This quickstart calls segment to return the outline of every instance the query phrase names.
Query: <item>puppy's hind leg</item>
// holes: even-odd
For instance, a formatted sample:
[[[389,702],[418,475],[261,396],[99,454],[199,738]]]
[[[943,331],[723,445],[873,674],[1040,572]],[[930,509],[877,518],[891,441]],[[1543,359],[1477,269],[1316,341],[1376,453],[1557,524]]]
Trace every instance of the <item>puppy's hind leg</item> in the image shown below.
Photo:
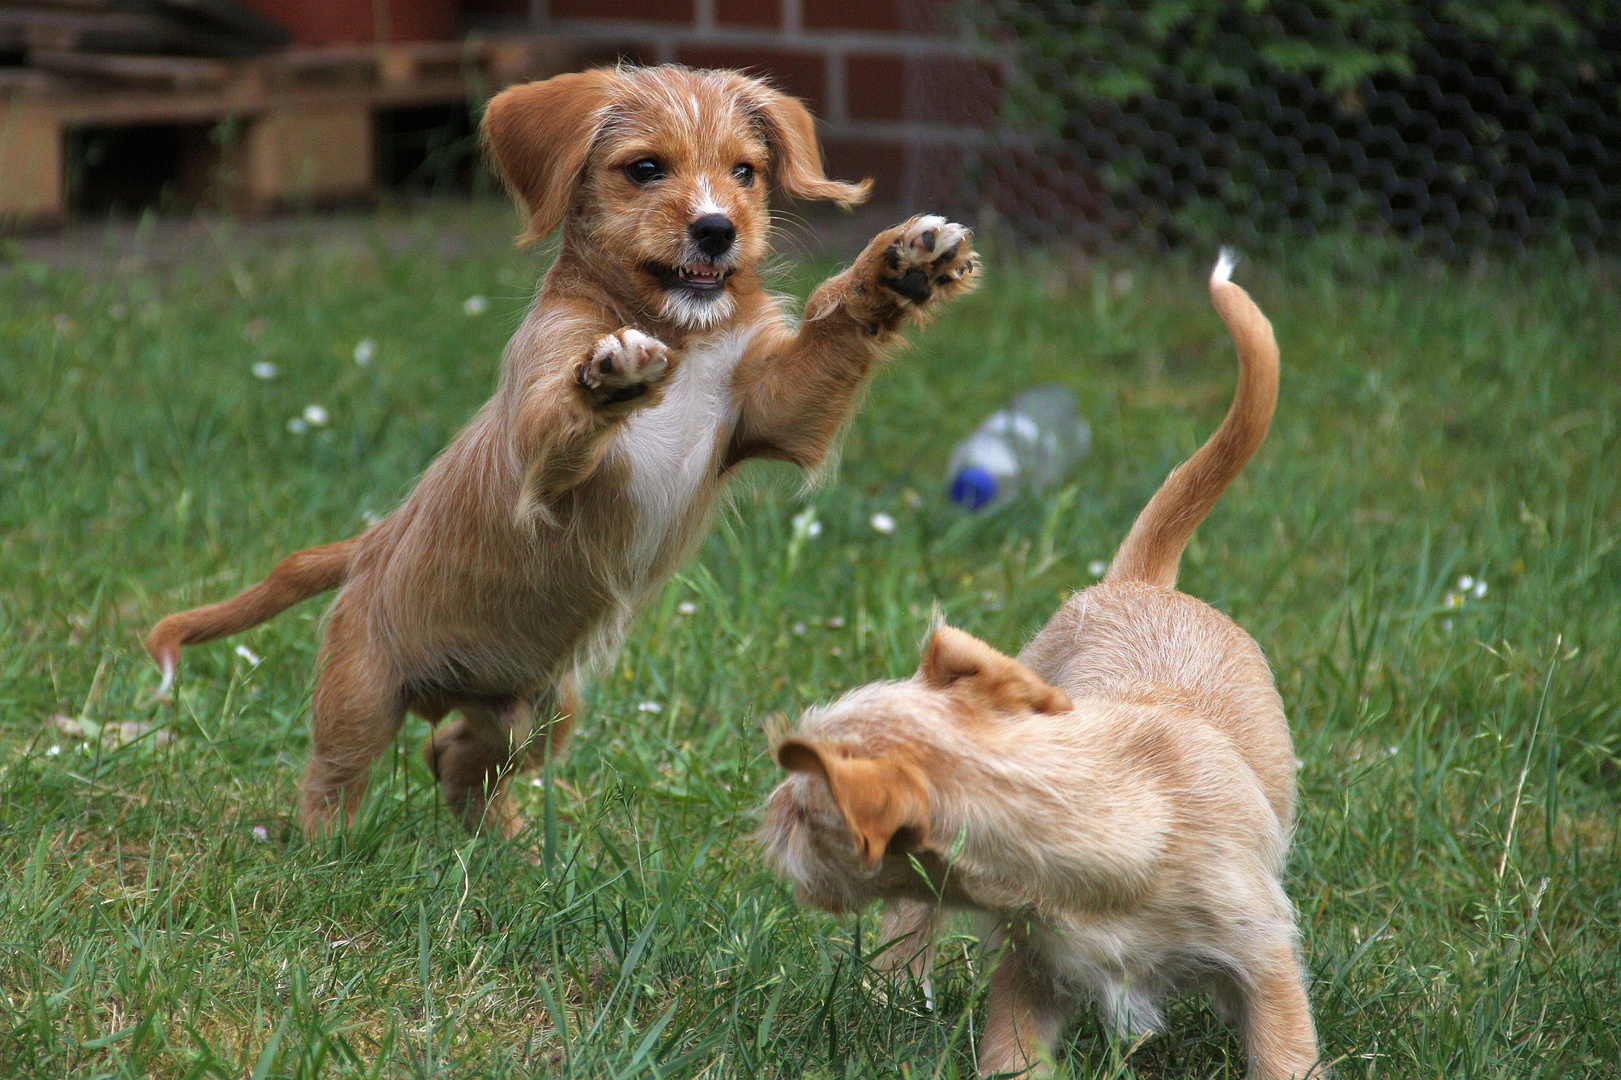
[[[580,708],[579,690],[576,678],[571,674],[562,677],[552,690],[539,696],[531,708],[531,725],[526,727],[520,723],[512,727],[512,740],[515,750],[523,751],[515,768],[521,772],[543,767],[549,757],[555,762],[562,754]]]
[[[351,823],[368,782],[371,762],[388,747],[403,722],[406,704],[385,660],[361,634],[353,632],[352,620],[344,610],[334,612],[323,647],[312,707],[312,751],[301,782],[302,822],[305,835],[313,836],[330,828],[341,812],[344,825]]]
[[[456,811],[469,832],[491,827],[504,836],[514,836],[524,824],[506,796],[510,778],[527,743],[533,723],[533,711],[528,702],[516,699],[494,705],[462,704],[460,716],[438,728],[424,744],[424,757],[440,784],[447,804]]]

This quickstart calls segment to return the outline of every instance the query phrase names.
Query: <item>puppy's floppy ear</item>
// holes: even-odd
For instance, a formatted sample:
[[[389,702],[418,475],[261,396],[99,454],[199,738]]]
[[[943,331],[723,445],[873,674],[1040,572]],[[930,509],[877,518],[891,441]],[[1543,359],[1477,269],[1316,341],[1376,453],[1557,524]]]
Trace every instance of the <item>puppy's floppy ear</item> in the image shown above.
[[[918,675],[923,683],[934,688],[958,690],[974,694],[993,708],[1006,713],[1032,712],[1054,714],[1070,711],[1073,706],[1066,694],[1044,681],[1029,668],[969,634],[943,624],[934,633],[925,651]]]
[[[824,171],[813,118],[802,102],[753,79],[746,79],[741,95],[762,131],[771,153],[770,178],[782,193],[793,199],[831,201],[847,209],[866,201],[872,186],[871,178],[852,184],[827,179]]]
[[[521,244],[540,241],[562,221],[574,196],[582,170],[617,77],[611,70],[594,69],[512,87],[495,96],[487,105],[483,120],[483,135],[505,181],[530,216]]]
[[[894,758],[855,758],[843,756],[836,748],[797,738],[786,739],[777,748],[776,757],[785,770],[820,775],[827,783],[855,839],[864,865],[870,870],[876,867],[893,841],[908,851],[922,850],[928,839],[928,803],[926,786],[915,768]]]

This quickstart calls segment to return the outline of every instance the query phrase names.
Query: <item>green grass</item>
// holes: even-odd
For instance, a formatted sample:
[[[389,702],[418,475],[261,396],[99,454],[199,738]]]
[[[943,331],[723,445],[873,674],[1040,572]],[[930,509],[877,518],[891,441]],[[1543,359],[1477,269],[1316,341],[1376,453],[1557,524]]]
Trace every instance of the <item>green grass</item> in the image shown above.
[[[932,608],[1013,651],[1110,550],[1166,471],[1214,427],[1231,393],[1232,351],[1203,296],[1203,262],[1126,259],[1084,272],[992,252],[989,281],[883,372],[850,431],[839,473],[808,491],[788,469],[751,465],[699,556],[642,617],[615,667],[596,682],[569,757],[520,795],[532,827],[512,843],[460,835],[419,763],[420,722],[381,767],[362,821],[341,839],[307,844],[293,823],[321,601],[239,637],[188,651],[175,704],[147,704],[156,679],[137,643],[157,615],[234,592],[293,549],[350,535],[391,504],[490,390],[501,347],[526,305],[539,264],[508,246],[509,212],[476,205],[363,221],[333,244],[322,220],[280,246],[227,231],[168,269],[139,272],[115,259],[73,273],[22,260],[0,269],[0,1073],[22,1076],[952,1077],[970,1074],[985,970],[966,937],[942,950],[937,1011],[881,1003],[863,986],[876,923],[797,911],[749,841],[759,797],[776,781],[762,727],[860,681],[910,672]],[[1239,269],[1280,332],[1285,382],[1272,437],[1201,530],[1184,563],[1183,587],[1236,616],[1273,660],[1301,756],[1301,820],[1290,872],[1323,1044],[1342,1077],[1621,1077],[1621,557],[1620,292],[1613,268],[1553,263],[1452,271],[1366,249],[1325,248]],[[1095,450],[1066,490],[973,518],[943,506],[939,477],[951,444],[1017,388],[1051,378],[1074,387],[1095,430]],[[1126,1056],[1083,1014],[1065,1060],[1074,1077],[1242,1076],[1239,1048],[1200,1001],[1175,1007],[1171,1033]],[[1446,606],[1462,574],[1486,580],[1486,596]],[[298,435],[286,422],[317,402],[330,424]],[[794,539],[793,517],[812,507],[821,533]],[[51,717],[81,718],[90,739],[64,736]],[[868,525],[881,509],[900,521],[888,537]],[[361,338],[377,345],[368,367],[351,359]],[[786,286],[805,292],[813,272],[789,269]],[[471,294],[491,297],[487,314],[462,313]]]

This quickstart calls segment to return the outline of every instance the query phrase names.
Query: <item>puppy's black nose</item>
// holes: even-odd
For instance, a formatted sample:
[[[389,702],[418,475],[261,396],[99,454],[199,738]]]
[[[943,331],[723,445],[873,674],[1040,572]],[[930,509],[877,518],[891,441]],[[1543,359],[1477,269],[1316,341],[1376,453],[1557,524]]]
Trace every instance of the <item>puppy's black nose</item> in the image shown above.
[[[725,254],[731,247],[736,237],[736,229],[731,220],[722,214],[708,214],[691,223],[688,230],[690,236],[701,253],[711,258],[716,258]]]

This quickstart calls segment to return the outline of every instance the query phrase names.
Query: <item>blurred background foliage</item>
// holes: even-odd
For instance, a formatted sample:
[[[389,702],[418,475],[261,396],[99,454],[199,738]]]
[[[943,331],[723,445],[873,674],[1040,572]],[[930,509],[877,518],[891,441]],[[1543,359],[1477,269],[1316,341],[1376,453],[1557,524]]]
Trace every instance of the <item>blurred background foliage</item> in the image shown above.
[[[1556,243],[1582,251],[1614,246],[1621,220],[1621,67],[1621,6],[1603,2],[1409,2],[1405,0],[1159,0],[1149,3],[995,0],[966,8],[968,21],[990,46],[1010,58],[1010,81],[1002,97],[1000,146],[981,159],[980,189],[997,191],[1004,214],[1025,232],[1053,239],[1077,228],[1096,241],[1144,233],[1164,243],[1215,233],[1252,243],[1354,223],[1385,226],[1449,255],[1488,246]]]

